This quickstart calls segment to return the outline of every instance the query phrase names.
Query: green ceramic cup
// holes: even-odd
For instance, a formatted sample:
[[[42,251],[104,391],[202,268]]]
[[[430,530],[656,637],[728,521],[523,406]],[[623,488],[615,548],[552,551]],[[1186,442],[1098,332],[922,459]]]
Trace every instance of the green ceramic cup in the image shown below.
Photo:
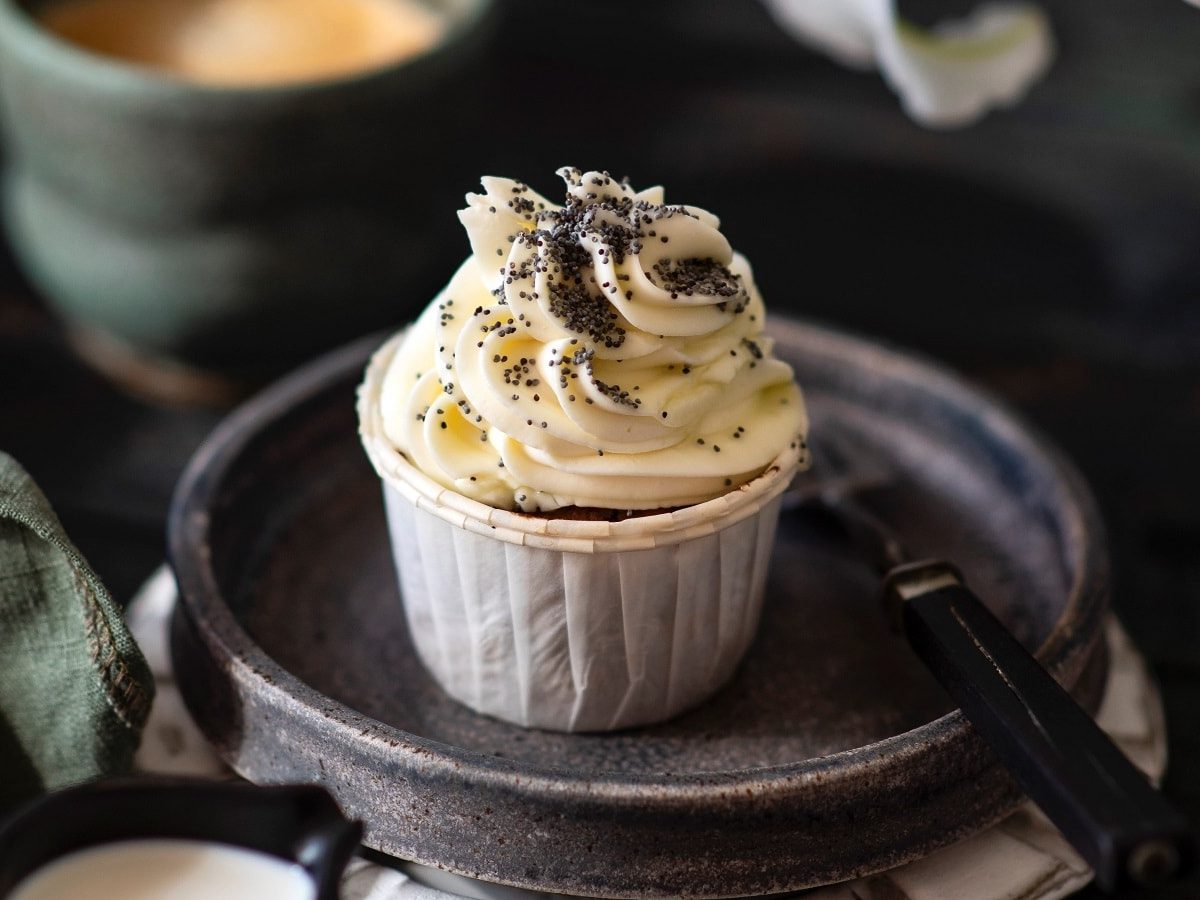
[[[39,0],[0,0],[0,120],[6,140],[2,209],[9,239],[23,271],[72,327],[96,331],[112,344],[207,370],[254,376],[277,370],[331,343],[410,314],[403,305],[437,253],[440,219],[448,222],[445,150],[465,125],[456,101],[487,28],[490,0],[425,0],[447,18],[443,40],[421,56],[344,78],[268,87],[216,88],[191,83],[80,49],[42,30],[35,17]]]

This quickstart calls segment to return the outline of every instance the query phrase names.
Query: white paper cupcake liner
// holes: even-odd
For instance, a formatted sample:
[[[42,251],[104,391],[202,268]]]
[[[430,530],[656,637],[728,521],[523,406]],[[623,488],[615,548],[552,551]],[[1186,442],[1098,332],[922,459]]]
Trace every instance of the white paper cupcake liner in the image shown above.
[[[614,523],[548,519],[498,510],[446,489],[422,474],[384,438],[378,404],[379,385],[396,346],[395,338],[374,355],[359,397],[360,432],[366,451],[383,482],[389,532],[411,637],[423,663],[447,693],[475,710],[523,726],[565,731],[605,731],[659,722],[701,703],[729,680],[751,644],[758,624],[781,498],[800,461],[800,448],[788,447],[761,476],[719,498],[674,512],[628,519]]]

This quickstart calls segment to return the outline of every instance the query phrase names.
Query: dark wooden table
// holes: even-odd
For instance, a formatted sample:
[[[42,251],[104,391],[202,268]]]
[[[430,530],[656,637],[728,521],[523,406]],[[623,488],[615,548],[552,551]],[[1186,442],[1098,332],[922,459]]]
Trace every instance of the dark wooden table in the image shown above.
[[[1062,54],[1050,77],[1015,111],[998,113],[965,132],[931,133],[908,122],[878,78],[841,69],[789,42],[756,4],[727,2],[613,3],[594,11],[541,0],[507,5],[478,78],[445,102],[461,109],[440,139],[448,149],[435,178],[442,203],[436,214],[449,216],[481,172],[519,176],[553,196],[557,165],[605,167],[642,185],[662,179],[671,198],[718,211],[733,245],[749,254],[770,308],[826,321],[921,350],[999,393],[1062,446],[1093,484],[1110,531],[1117,611],[1160,678],[1171,732],[1167,794],[1200,822],[1200,452],[1200,55],[1200,12],[1178,1],[1148,9],[1132,0],[1051,5]],[[224,411],[155,404],[127,394],[77,361],[56,321],[0,247],[0,447],[18,458],[42,485],[70,533],[119,599],[127,599],[162,559],[164,519],[172,487],[187,458]],[[415,313],[468,249],[462,239],[429,263],[427,277],[378,317],[381,325],[398,324]],[[1124,896],[1200,897],[1200,878],[1168,890]],[[937,3],[912,7],[917,19],[933,18]]]

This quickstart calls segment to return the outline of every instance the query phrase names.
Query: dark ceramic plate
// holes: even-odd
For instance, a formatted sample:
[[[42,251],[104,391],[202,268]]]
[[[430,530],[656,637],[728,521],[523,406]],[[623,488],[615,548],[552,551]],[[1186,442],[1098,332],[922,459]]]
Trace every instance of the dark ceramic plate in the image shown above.
[[[1019,800],[1013,784],[905,646],[886,626],[869,570],[798,516],[781,522],[760,638],[734,681],[708,705],[662,726],[610,735],[566,735],[527,731],[474,714],[439,692],[413,654],[397,594],[377,481],[357,443],[353,391],[375,339],[328,356],[285,380],[234,413],[198,452],[179,487],[171,520],[170,551],[183,594],[172,632],[178,675],[188,705],[231,766],[254,782],[314,781],[329,788],[349,814],[365,820],[367,844],[386,853],[487,880],[563,893],[623,897],[654,895],[729,896],[780,892],[865,874],[907,861],[994,822]],[[879,507],[916,550],[951,556],[994,610],[1086,704],[1096,702],[1103,668],[1098,639],[1106,602],[1106,561],[1093,505],[1071,469],[995,404],[946,373],[893,351],[824,329],[777,319],[778,353],[792,362],[809,399],[814,431],[853,441],[897,474]]]

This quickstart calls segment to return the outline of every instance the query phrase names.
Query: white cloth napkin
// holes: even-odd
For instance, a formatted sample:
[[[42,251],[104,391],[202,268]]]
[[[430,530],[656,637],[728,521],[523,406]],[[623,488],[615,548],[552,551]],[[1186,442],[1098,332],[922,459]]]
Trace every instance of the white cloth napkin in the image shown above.
[[[877,69],[900,98],[905,111],[917,122],[934,128],[954,128],[971,124],[993,108],[1013,105],[1047,71],[1054,57],[1054,43],[1048,18],[1038,6],[1014,2],[986,2],[964,19],[944,22],[926,31],[899,17],[893,0],[763,0],[775,19],[797,40],[851,68],[864,70]]]
[[[1035,806],[1027,804],[993,828],[916,861],[881,874],[804,893],[805,900],[1028,900],[1056,900],[1077,891],[1091,880],[1091,872]],[[142,770],[161,774],[236,777],[218,757],[190,717],[175,684],[167,630],[177,594],[173,576],[164,565],[147,582],[128,606],[127,621],[155,676],[158,690],[135,762]],[[1097,720],[1139,767],[1157,781],[1166,768],[1166,733],[1160,697],[1141,659],[1115,621],[1106,631],[1111,653],[1109,680]],[[348,869],[342,884],[343,900],[450,900],[462,896],[495,900],[545,896],[481,882],[396,861],[400,870],[358,859]],[[422,885],[413,877],[435,881],[442,890]]]

